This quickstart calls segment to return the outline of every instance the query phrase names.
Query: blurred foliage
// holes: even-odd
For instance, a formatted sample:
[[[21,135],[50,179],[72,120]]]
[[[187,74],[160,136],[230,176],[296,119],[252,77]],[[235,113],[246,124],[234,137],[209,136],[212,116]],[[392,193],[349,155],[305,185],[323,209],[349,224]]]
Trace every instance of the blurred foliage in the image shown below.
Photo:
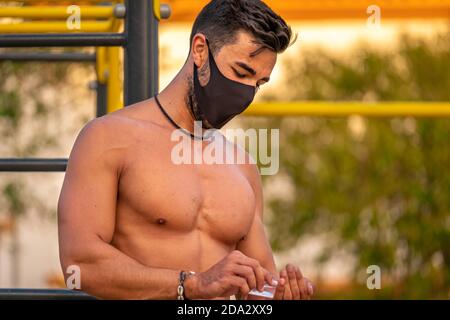
[[[15,128],[17,126],[20,115],[20,98],[16,92],[6,92],[0,95],[0,117],[4,117],[9,119]]]
[[[319,234],[326,235],[328,240],[316,260],[319,271],[342,248],[356,259],[352,274],[353,280],[345,290],[319,293],[320,298],[450,298],[450,119],[370,119],[354,116],[346,119],[304,118],[250,121],[252,126],[280,128],[280,173],[293,187],[294,197],[276,197],[268,200],[268,222],[273,248],[280,251],[293,247],[300,240]],[[297,58],[289,61],[286,67],[286,92],[291,100],[450,101],[450,32],[428,40],[403,36],[399,42],[399,47],[389,52],[362,45],[345,58],[320,50],[301,51],[302,62]],[[369,291],[366,287],[366,270],[369,265],[379,265],[382,271],[382,290]],[[276,177],[264,177],[264,185],[270,184]],[[268,99],[286,99],[285,95]]]
[[[18,183],[9,183],[4,187],[3,192],[3,194],[8,201],[9,203],[8,202],[9,211],[11,215],[16,217],[21,215],[24,213],[26,206],[22,198],[23,198],[21,194],[21,189],[24,187]]]

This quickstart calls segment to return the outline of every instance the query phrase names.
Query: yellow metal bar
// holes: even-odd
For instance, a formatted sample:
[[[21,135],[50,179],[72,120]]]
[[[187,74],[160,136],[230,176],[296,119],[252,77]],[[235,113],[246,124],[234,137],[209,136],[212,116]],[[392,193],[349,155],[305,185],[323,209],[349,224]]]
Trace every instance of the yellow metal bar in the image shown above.
[[[108,97],[107,104],[107,112],[110,113],[120,109],[124,107],[123,96],[123,81],[121,75],[121,71],[123,66],[120,55],[121,51],[120,48],[114,47],[107,48],[108,64],[108,70],[107,93]],[[123,20],[114,19],[113,32],[119,32],[123,24]]]
[[[429,102],[383,102],[373,103],[351,102],[271,102],[267,103],[253,103],[244,114],[248,116],[313,116],[336,117],[343,117],[353,115],[360,115],[370,117],[402,117],[406,116],[419,117],[450,117],[450,102],[435,103]]]
[[[115,47],[108,48],[104,47],[97,47],[97,61],[96,65],[97,77],[98,82],[102,84],[106,84],[107,90],[107,113],[113,112],[119,109],[123,108],[123,89],[121,71],[122,66],[120,53],[122,49]],[[122,26],[122,21],[114,18],[111,31],[115,32],[119,32]]]
[[[120,74],[120,48],[114,47],[107,47],[108,68],[107,89],[107,112],[110,113],[120,109],[123,107],[122,98],[122,80]]]
[[[80,32],[106,32],[111,30],[113,26],[113,20],[101,22],[93,21],[80,21],[80,29],[69,29],[66,22],[26,22],[3,24],[0,23],[0,33],[30,33],[53,32],[65,33]]]
[[[68,4],[75,4],[73,3],[82,4],[89,4],[107,2],[104,0],[67,0],[69,1],[61,0],[22,0],[20,1],[13,1],[16,2],[20,2],[26,4],[31,4],[29,3],[38,4],[57,3],[56,2],[63,5]],[[111,2],[119,2],[119,0],[115,1],[108,1]]]
[[[122,2],[122,0],[111,1],[99,0],[67,0],[69,1],[61,0],[22,0],[20,1],[13,1],[15,2],[19,2],[23,3],[27,5],[29,4],[38,5],[46,5],[50,3],[56,3],[59,5],[70,5],[74,4],[81,5],[91,5],[97,3],[113,2],[112,3]]]
[[[0,7],[0,17],[21,18],[34,19],[32,18],[55,19],[67,19],[72,14],[66,10],[68,10],[68,6],[29,6],[27,7]],[[101,19],[112,18],[114,15],[114,6],[80,6],[80,13],[81,19]]]
[[[160,0],[154,0],[153,3],[153,9],[155,17],[158,19],[159,22],[161,19],[161,9]]]
[[[107,69],[106,52],[106,48],[104,47],[98,47],[96,51],[96,55],[97,59],[96,63],[97,81],[102,84],[106,84],[107,80]]]

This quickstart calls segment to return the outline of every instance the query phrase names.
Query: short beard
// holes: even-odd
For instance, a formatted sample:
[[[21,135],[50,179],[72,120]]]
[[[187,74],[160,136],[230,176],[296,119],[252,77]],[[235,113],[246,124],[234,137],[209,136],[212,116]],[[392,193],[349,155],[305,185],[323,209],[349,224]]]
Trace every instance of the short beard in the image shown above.
[[[213,127],[202,115],[199,108],[197,100],[195,94],[193,77],[189,75],[187,79],[188,83],[188,90],[186,98],[185,96],[185,101],[189,111],[195,120],[196,121],[201,121],[203,129],[214,129]]]

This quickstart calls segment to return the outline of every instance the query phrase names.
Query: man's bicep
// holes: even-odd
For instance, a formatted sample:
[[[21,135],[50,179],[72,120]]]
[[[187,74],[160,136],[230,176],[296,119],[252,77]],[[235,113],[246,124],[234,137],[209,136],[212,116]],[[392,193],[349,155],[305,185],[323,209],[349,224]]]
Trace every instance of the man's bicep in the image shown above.
[[[114,162],[114,156],[108,147],[107,124],[94,120],[85,127],[78,136],[71,153],[58,205],[58,212],[60,239],[62,248],[76,248],[75,242],[81,244],[88,239],[98,237],[107,242],[111,241],[114,229],[118,177]]]
[[[247,169],[250,185],[251,183],[255,196],[255,207],[253,223],[245,238],[238,243],[237,248],[239,250],[249,257],[253,258],[259,261],[263,267],[272,272],[276,273],[276,267],[274,262],[272,250],[266,233],[263,221],[263,199],[261,178],[258,170],[256,166],[249,166]]]
[[[238,243],[237,249],[239,250],[247,256],[252,258],[258,260],[262,266],[271,272],[275,273],[276,269],[271,248],[265,231],[263,223],[259,216],[255,216],[254,221],[250,230],[246,237]]]

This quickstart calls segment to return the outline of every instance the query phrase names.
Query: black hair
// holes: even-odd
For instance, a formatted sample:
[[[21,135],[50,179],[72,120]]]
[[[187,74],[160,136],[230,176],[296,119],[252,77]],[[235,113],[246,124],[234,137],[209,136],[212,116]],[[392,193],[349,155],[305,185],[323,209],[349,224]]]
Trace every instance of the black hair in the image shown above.
[[[253,35],[256,43],[277,53],[282,53],[290,46],[293,37],[291,29],[284,20],[261,0],[211,0],[202,10],[197,17],[194,23],[190,39],[191,47],[194,36],[199,33],[205,34],[214,55],[225,45],[231,44],[236,41],[236,36],[239,31],[246,31]]]

